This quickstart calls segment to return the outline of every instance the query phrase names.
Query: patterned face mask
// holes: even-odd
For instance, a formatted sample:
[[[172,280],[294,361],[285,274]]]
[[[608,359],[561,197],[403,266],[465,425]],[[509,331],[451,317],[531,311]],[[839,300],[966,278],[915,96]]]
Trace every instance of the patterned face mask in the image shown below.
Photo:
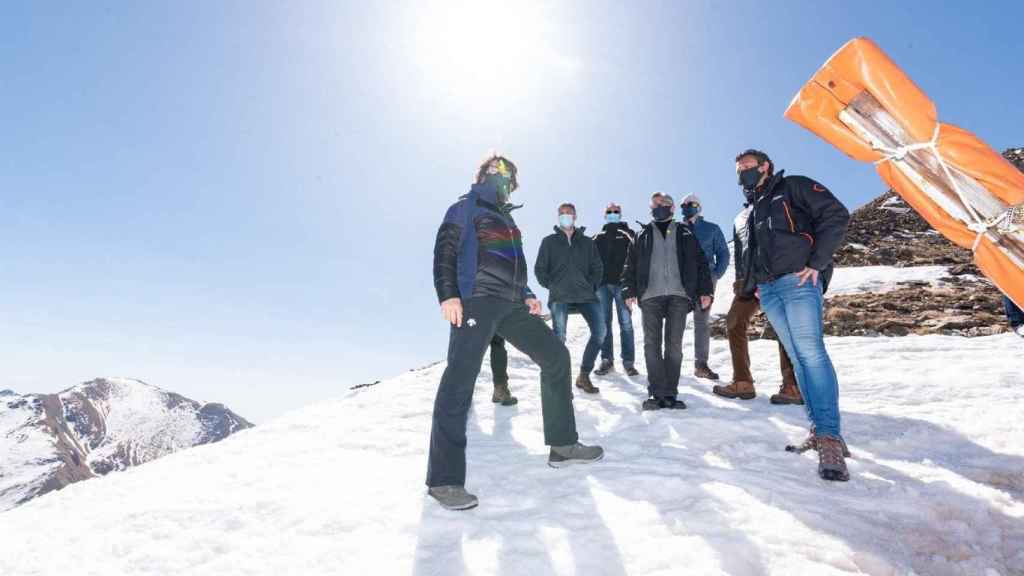
[[[517,187],[515,168],[504,160],[499,158],[490,164],[487,169],[485,183],[496,186],[497,192],[497,196],[499,203],[508,203],[512,193]]]

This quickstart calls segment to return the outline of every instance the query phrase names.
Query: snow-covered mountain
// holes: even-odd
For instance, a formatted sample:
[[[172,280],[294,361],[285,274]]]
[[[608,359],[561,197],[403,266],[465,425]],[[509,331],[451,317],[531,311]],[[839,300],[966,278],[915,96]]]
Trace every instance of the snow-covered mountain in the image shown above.
[[[10,390],[0,391],[0,512],[73,483],[145,463],[182,449],[218,441],[239,430],[251,427],[250,423],[220,404],[202,404],[174,393],[165,391],[137,380],[123,379],[96,379],[54,394],[19,395]]]

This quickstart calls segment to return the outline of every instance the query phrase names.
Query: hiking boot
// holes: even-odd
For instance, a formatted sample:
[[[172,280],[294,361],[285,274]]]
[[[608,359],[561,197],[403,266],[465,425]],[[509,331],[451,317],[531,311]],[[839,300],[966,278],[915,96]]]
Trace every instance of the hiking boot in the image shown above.
[[[599,392],[599,388],[593,386],[588,374],[581,372],[578,377],[575,384],[578,388],[582,389],[585,393],[594,394]]]
[[[818,472],[820,477],[825,480],[845,482],[849,480],[849,473],[845,462],[844,455],[846,448],[845,444],[841,439],[831,436],[817,436],[816,442],[819,454],[819,463]]]
[[[607,374],[613,370],[613,361],[611,360],[605,359],[601,361],[600,366],[593,373],[599,376],[603,376]]]
[[[639,372],[635,369],[634,365],[630,363],[625,365],[624,366],[625,373],[629,376],[634,377],[639,376]]]
[[[694,376],[698,378],[703,378],[717,381],[719,379],[719,375],[711,370],[705,362],[695,362]]]
[[[473,508],[478,505],[478,497],[467,492],[463,486],[458,486],[450,485],[446,486],[430,487],[427,494],[436,499],[442,507],[448,510],[465,510]]]
[[[812,426],[808,436],[804,441],[797,445],[787,445],[785,449],[787,452],[791,452],[801,454],[809,450],[818,450],[818,444],[817,437],[814,427]],[[852,456],[844,440],[840,439],[842,450],[842,455],[848,458]]]
[[[661,407],[661,403],[659,399],[651,397],[645,400],[642,404],[642,410],[648,411],[651,410],[659,410]]]
[[[787,383],[783,383],[778,393],[770,396],[770,403],[777,405],[803,405],[804,401],[800,393],[799,389],[795,384]]]
[[[492,397],[492,402],[499,403],[503,406],[511,406],[517,404],[518,400],[510,392],[507,382],[498,382],[494,384],[494,389]]]
[[[712,392],[717,395],[723,397],[733,399],[749,400],[757,397],[753,383],[748,381],[737,381],[725,386],[717,385],[712,388]]]
[[[551,446],[549,456],[548,464],[550,467],[559,468],[577,464],[587,464],[596,462],[602,459],[604,455],[604,451],[602,447],[598,446],[587,446],[578,442],[574,444],[562,446]]]

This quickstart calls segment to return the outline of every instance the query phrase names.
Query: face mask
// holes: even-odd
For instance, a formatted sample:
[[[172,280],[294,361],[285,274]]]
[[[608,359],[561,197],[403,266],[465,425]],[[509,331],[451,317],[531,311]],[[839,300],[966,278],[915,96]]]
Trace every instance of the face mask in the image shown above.
[[[615,224],[621,221],[621,213],[607,213],[605,217],[607,223]]]
[[[663,221],[671,219],[673,214],[672,207],[668,206],[660,205],[652,208],[652,215],[655,221]]]
[[[566,229],[571,228],[574,224],[574,216],[570,214],[560,214],[558,219],[560,227]]]
[[[700,213],[700,207],[695,205],[684,205],[682,209],[684,216],[688,219],[694,217]]]
[[[738,180],[739,185],[746,189],[751,190],[755,188],[762,177],[762,173],[760,172],[758,166],[739,171]]]
[[[498,174],[488,174],[485,181],[485,184],[495,186],[497,193],[497,199],[499,204],[505,204],[509,202],[512,191],[512,178]]]

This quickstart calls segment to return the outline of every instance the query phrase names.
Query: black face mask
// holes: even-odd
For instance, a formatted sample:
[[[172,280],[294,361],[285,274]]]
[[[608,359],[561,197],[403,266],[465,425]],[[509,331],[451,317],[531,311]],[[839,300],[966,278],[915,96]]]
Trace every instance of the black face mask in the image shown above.
[[[746,190],[752,190],[756,187],[762,176],[762,174],[759,170],[757,166],[740,171],[738,175],[738,183]]]
[[[660,205],[652,208],[652,215],[655,221],[663,221],[671,219],[672,215],[672,208],[668,206]]]

